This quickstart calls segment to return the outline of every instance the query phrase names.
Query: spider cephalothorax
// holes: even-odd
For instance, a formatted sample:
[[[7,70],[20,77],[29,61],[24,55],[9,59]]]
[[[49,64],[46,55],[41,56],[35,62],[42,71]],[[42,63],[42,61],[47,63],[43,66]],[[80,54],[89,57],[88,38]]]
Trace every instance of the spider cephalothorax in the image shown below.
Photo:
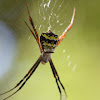
[[[42,33],[40,37],[40,41],[44,52],[47,53],[54,53],[54,50],[57,46],[59,39],[58,35],[56,35],[49,30],[47,33]]]
[[[28,72],[13,88],[1,94],[0,95],[6,94],[7,93],[17,88],[18,86],[19,88],[17,90],[10,95],[4,99],[2,100],[5,100],[9,98],[20,90],[22,89],[22,88],[25,84],[35,71],[40,63],[41,62],[43,64],[47,62],[49,62],[50,65],[52,70],[53,75],[56,81],[57,86],[60,94],[60,97],[62,97],[62,88],[66,96],[66,92],[64,87],[60,80],[59,76],[56,70],[52,60],[51,57],[51,53],[54,53],[54,50],[60,43],[65,36],[67,32],[72,26],[74,20],[75,12],[75,7],[74,10],[71,22],[69,26],[68,26],[60,37],[57,37],[59,36],[55,34],[50,31],[50,30],[46,33],[42,33],[40,37],[39,39],[39,37],[35,27],[32,19],[29,12],[28,7],[26,2],[26,4],[27,8],[30,22],[34,31],[34,33],[25,21],[25,23],[28,27],[31,32],[36,40],[36,42],[37,42],[40,49],[41,53],[40,57],[38,59]]]

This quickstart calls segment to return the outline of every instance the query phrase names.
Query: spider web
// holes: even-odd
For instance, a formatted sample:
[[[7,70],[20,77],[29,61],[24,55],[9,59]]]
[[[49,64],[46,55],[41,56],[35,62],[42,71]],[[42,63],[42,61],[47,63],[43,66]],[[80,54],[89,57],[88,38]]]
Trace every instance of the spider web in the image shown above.
[[[14,66],[16,69],[16,66],[23,66],[23,63],[26,63],[27,58],[31,58],[29,59],[33,58],[29,56],[34,55],[38,54],[39,51],[36,43],[31,33],[26,26],[24,22],[25,20],[31,28],[32,28],[30,24],[26,7],[25,2],[24,0],[11,0],[5,1],[7,0],[1,0],[0,3],[0,22],[4,23],[11,31],[10,34],[11,32],[14,36],[14,39],[12,43],[14,43],[12,47],[12,51],[16,51],[13,53],[12,54],[7,51],[9,55],[7,56],[12,56],[12,60],[8,60],[9,58],[6,61],[10,62],[9,66],[13,67],[13,65],[13,64],[20,63],[15,66]],[[30,14],[33,20],[38,33],[40,37],[41,33],[46,32],[50,29],[53,32],[59,36],[60,36],[68,25],[69,25],[72,15],[75,4],[74,5],[74,0],[27,0],[28,7],[30,12]],[[65,55],[63,58],[63,59],[65,58],[67,62],[66,66],[70,67],[71,66],[72,66],[72,71],[74,71],[76,67],[76,64],[72,65],[71,65],[70,54],[67,54],[66,47],[62,49],[62,54],[64,54]],[[0,66],[0,70],[3,73],[0,78],[6,74],[11,68],[5,65],[4,69],[3,70],[1,64]],[[29,50],[29,52],[35,51],[32,53],[34,54],[29,53],[29,55],[27,56],[25,55],[27,50]],[[16,60],[17,58],[17,62],[15,61],[14,63],[14,56]],[[21,59],[26,58],[25,62]],[[1,37],[2,33],[0,30],[0,35]],[[13,44],[9,43],[9,47],[10,46]],[[0,49],[2,47],[4,46],[0,45]],[[4,41],[0,41],[2,44],[3,42]],[[4,51],[2,54],[5,55]],[[0,56],[1,59],[3,57],[1,56]],[[26,45],[30,45],[29,47]],[[12,37],[8,38],[11,39],[11,38]],[[2,59],[3,61],[5,60],[3,59]],[[19,55],[21,54],[22,56]],[[9,35],[9,32],[8,33]],[[33,50],[30,50],[31,49]],[[65,54],[66,52],[66,55]]]
[[[30,12],[31,15],[35,24],[37,30],[39,34],[39,35],[44,32],[47,32],[48,28],[49,29],[53,32],[59,35],[60,36],[63,32],[66,27],[67,27],[70,22],[74,6],[73,0],[65,1],[67,0],[37,0],[29,0],[31,1],[27,1]],[[13,30],[13,34],[17,35],[18,40],[22,39],[31,40],[29,39],[34,37],[30,34],[32,33],[27,34],[26,31],[27,33],[28,28],[25,26],[24,21],[28,22],[28,24],[30,24],[28,18],[29,20],[28,15],[26,7],[25,2],[24,0],[20,1],[21,0],[15,0],[14,2],[11,0],[9,0],[7,1],[13,3],[8,5],[7,7],[7,2],[3,0],[2,0],[0,4],[1,8],[0,10],[1,14],[0,17],[1,21],[9,25],[8,27]],[[61,52],[65,53],[65,49]],[[66,5],[63,4],[67,3],[66,4]],[[24,48],[23,46],[22,48]]]

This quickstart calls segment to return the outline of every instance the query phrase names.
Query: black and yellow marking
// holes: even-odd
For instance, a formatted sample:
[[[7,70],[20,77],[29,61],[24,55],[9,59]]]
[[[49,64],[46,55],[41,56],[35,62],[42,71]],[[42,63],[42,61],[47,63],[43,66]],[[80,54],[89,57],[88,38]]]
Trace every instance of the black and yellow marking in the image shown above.
[[[42,47],[45,52],[50,51],[50,52],[53,51],[54,51],[54,50],[57,45],[59,40],[58,35],[56,35],[49,30],[47,33],[42,33],[40,37],[40,41],[42,45]]]
[[[47,33],[42,33],[41,35],[47,39],[54,40],[58,40],[58,35]]]

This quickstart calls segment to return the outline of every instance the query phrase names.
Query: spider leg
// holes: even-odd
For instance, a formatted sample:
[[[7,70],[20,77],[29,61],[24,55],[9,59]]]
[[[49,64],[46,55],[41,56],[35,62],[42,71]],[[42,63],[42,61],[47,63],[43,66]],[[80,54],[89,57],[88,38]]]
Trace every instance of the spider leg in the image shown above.
[[[30,22],[34,30],[36,37],[39,38],[38,35],[38,34],[34,25],[32,18],[31,18],[29,10],[27,4],[26,0],[25,0],[28,13]]]
[[[68,30],[70,30],[73,24],[74,19],[75,15],[75,9],[74,7],[73,15],[71,21],[71,22],[68,27],[67,27],[63,33],[59,38],[58,45],[60,44],[60,43],[64,38]]]
[[[56,83],[58,87],[58,89],[61,95],[61,90],[57,80],[56,74],[53,67],[54,67],[52,61],[50,59],[49,63],[50,63],[53,74],[56,81]]]
[[[21,89],[25,84],[31,76],[33,74],[37,67],[38,67],[39,63],[41,62],[42,58],[40,55],[39,59],[36,61],[36,63],[33,65],[33,67],[28,71],[28,73],[24,76],[24,78],[13,88],[11,90],[7,91],[7,92],[0,94],[1,95],[5,94],[15,89],[16,88],[21,84],[21,86],[14,93],[2,100],[5,100],[9,98],[18,92],[18,91],[21,90]],[[24,80],[25,79],[25,81]],[[23,81],[24,81],[24,82]],[[21,83],[22,83],[22,84]]]
[[[61,83],[60,78],[56,70],[55,67],[52,68],[53,68],[56,74],[57,78],[61,86],[61,85],[67,97],[66,91],[62,83]],[[53,65],[54,66],[54,65]]]
[[[60,80],[59,76],[56,70],[52,61],[52,59],[49,60],[49,61],[53,74],[56,81],[56,85],[57,84],[60,95],[60,99],[62,96],[62,92],[60,87],[61,84],[61,86],[64,91],[66,96],[67,96],[66,91],[63,85]],[[58,84],[58,82],[59,82],[59,83]],[[59,84],[60,82],[60,85]]]
[[[30,28],[26,22],[25,23],[35,38],[39,46],[41,53],[43,52],[43,51],[40,41],[38,34],[35,27],[32,19],[30,15],[29,11],[26,0],[25,0],[28,13],[29,19],[35,33],[35,35],[33,32]]]
[[[34,65],[23,78],[23,79],[20,80],[15,87],[1,94],[0,95],[6,94],[7,93],[13,90],[19,86],[30,73],[32,70],[32,68],[33,70],[36,64],[34,64]]]
[[[37,40],[37,38],[34,33],[26,22],[24,21],[27,26],[33,35],[36,40]]]

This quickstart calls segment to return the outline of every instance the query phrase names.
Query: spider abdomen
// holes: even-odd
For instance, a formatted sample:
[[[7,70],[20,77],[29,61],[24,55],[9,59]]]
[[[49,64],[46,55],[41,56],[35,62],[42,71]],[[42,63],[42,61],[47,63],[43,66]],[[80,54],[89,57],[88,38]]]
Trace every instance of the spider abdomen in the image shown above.
[[[49,30],[47,33],[42,33],[40,37],[40,41],[43,49],[45,53],[46,52],[53,53],[55,48],[57,47],[58,41],[59,40],[58,35],[56,35]]]

